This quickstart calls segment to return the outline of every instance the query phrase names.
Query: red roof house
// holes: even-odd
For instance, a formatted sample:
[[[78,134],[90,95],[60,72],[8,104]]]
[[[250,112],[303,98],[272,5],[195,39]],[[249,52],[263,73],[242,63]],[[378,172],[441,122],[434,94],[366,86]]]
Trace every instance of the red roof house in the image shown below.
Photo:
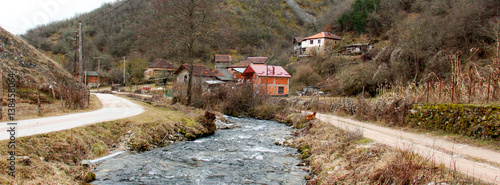
[[[241,75],[246,68],[250,65],[252,64],[259,65],[263,65],[267,62],[268,58],[269,57],[248,57],[247,59],[238,63],[228,66],[228,70],[233,74],[234,79],[243,79]]]
[[[245,82],[254,84],[255,89],[260,92],[272,96],[288,96],[289,88],[289,80],[292,76],[281,66],[264,65],[260,65],[250,64],[245,70],[242,74],[241,74]]]

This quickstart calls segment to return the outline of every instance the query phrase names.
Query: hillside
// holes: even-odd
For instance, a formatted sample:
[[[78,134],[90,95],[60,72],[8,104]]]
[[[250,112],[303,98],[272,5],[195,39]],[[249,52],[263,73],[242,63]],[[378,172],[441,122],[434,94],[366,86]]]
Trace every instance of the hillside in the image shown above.
[[[155,0],[136,0],[132,1],[120,1],[116,3],[107,4],[91,12],[67,20],[56,22],[29,30],[23,37],[35,46],[51,55],[60,62],[63,67],[70,71],[74,68],[73,63],[76,45],[74,40],[79,21],[83,21],[84,43],[83,53],[85,64],[84,69],[93,70],[97,69],[97,62],[93,57],[101,57],[101,65],[107,76],[121,78],[121,71],[114,69],[120,67],[121,63],[116,62],[124,56],[128,58],[138,58],[151,62],[158,58],[178,58],[180,54],[170,47],[175,44],[168,43],[170,31],[154,25],[160,21],[164,15],[155,3],[162,2]],[[307,26],[295,15],[285,2],[268,0],[260,1],[247,1],[225,0],[221,2],[217,12],[219,19],[216,23],[218,30],[210,33],[210,39],[203,40],[203,44],[196,48],[195,54],[199,61],[210,61],[214,53],[223,53],[232,54],[236,60],[241,60],[247,56],[269,56],[274,60],[280,60],[285,63],[280,56],[289,54],[288,48],[293,37],[298,35],[315,33],[316,29],[307,30]],[[176,66],[183,63],[182,59],[175,59]],[[122,79],[116,79],[117,83]]]
[[[499,71],[495,70],[498,66],[491,62],[498,60],[499,26],[500,19],[498,13],[499,1],[491,0],[465,1],[431,0],[329,0],[325,1],[309,0],[283,1],[262,0],[258,1],[221,0],[215,12],[217,20],[212,23],[217,30],[204,29],[204,38],[199,40],[193,54],[198,63],[210,64],[213,54],[218,53],[231,54],[236,62],[248,56],[269,56],[271,64],[282,65],[295,76],[292,80],[292,91],[308,85],[319,86],[329,94],[351,96],[366,92],[372,96],[377,95],[381,87],[386,88],[424,83],[428,81],[442,81],[450,84],[454,77],[462,75],[463,82],[467,81],[464,76],[472,65],[476,74],[475,78],[486,82],[486,76],[493,74],[493,78],[498,78]],[[178,37],[173,36],[175,27],[168,27],[167,9],[157,5],[165,0],[138,0],[136,1],[121,1],[111,4],[107,4],[97,10],[66,20],[35,28],[24,35],[32,44],[52,55],[68,70],[73,69],[74,48],[76,44],[72,40],[79,21],[84,22],[84,53],[85,69],[96,70],[97,62],[93,57],[100,57],[105,75],[117,82],[121,81],[121,64],[119,60],[124,56],[133,60],[151,62],[158,58],[170,59],[177,65],[186,62],[185,57],[188,51],[179,48]],[[341,46],[362,42],[368,42],[373,44],[374,49],[360,57],[343,57],[336,54],[303,58],[297,58],[291,55],[293,38],[311,35],[322,31],[328,31],[340,35],[343,39]],[[135,79],[140,79],[140,72],[126,71],[130,74],[139,74]],[[315,21],[307,22],[308,17],[313,17]],[[459,65],[454,65],[452,61],[458,61]],[[498,84],[493,84],[493,88],[499,88]],[[134,69],[138,69],[144,64],[138,65]]]
[[[8,79],[8,74],[15,74],[16,82],[16,89],[18,101],[23,101],[33,99],[39,88],[42,93],[53,95],[51,96],[43,96],[41,101],[49,101],[44,98],[46,97],[49,99],[63,99],[67,108],[83,108],[87,105],[78,98],[84,95],[84,88],[78,88],[77,83],[71,75],[56,62],[47,57],[32,46],[8,32],[0,27],[0,56],[3,79]],[[7,89],[7,80],[2,80],[2,84],[5,93]],[[6,106],[6,101],[1,103]]]
[[[0,27],[0,48],[3,72],[2,74],[4,79],[7,79],[7,75],[10,73],[16,74],[18,83],[18,87],[34,87],[37,85],[50,84],[53,82],[75,83],[73,78],[66,70],[62,69],[60,65],[47,57],[36,49],[21,39],[18,38]],[[7,85],[3,83],[4,87]],[[6,83],[6,81],[2,82]]]

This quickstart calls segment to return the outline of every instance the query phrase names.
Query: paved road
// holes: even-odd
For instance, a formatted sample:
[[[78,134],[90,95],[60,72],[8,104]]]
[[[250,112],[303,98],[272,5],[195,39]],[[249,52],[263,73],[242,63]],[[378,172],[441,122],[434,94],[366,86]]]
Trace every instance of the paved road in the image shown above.
[[[124,98],[109,94],[95,94],[100,100],[104,108],[95,111],[65,115],[61,116],[34,119],[17,121],[18,125],[16,127],[16,137],[20,137],[33,135],[68,129],[96,123],[120,119],[133,116],[140,114],[144,111],[143,107]],[[0,140],[8,139],[10,136],[8,132],[6,132],[9,128],[6,121],[0,124]]]
[[[469,158],[474,158],[500,164],[500,153],[476,147],[449,142],[445,140],[433,138],[425,135],[412,133],[384,127],[378,126],[357,121],[336,116],[323,114],[317,114],[316,118],[324,122],[330,123],[342,129],[354,131],[361,130],[364,137],[395,148],[406,149],[412,150],[425,158],[432,159],[436,162],[444,164],[451,169],[455,169],[460,172],[475,178],[478,178],[486,182],[496,184],[500,184],[500,168],[487,163],[473,161]]]

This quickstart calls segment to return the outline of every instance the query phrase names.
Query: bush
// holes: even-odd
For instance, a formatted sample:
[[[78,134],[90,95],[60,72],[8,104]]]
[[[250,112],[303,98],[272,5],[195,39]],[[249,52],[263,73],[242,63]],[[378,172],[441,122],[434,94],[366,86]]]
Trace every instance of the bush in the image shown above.
[[[340,73],[337,77],[340,85],[340,90],[341,94],[348,96],[357,95],[363,92],[363,91],[368,93],[372,96],[376,96],[376,91],[379,86],[386,82],[389,77],[387,68],[385,64],[379,65],[372,63],[364,63],[354,66],[350,66],[344,67]]]
[[[296,68],[296,72],[291,79],[291,84],[293,84],[295,86],[314,86],[318,84],[322,80],[321,76],[312,69],[310,65],[301,65]]]
[[[440,104],[436,105],[414,105],[412,112],[408,116],[408,121],[410,126],[427,130],[441,130],[446,132],[487,139],[499,139],[500,133],[500,107],[495,105],[489,105],[485,106],[475,105],[451,104]]]

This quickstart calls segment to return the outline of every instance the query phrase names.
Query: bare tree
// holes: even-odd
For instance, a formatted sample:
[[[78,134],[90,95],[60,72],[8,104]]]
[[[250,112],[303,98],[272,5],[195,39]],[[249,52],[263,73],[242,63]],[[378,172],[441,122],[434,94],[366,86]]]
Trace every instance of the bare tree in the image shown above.
[[[162,32],[161,35],[164,35],[164,39],[168,40],[163,43],[168,43],[171,45],[170,49],[180,51],[178,54],[182,59],[186,59],[190,65],[187,94],[187,105],[190,105],[192,100],[193,66],[195,58],[195,50],[202,44],[208,44],[199,42],[209,37],[210,33],[216,30],[217,11],[219,10],[220,0],[157,0],[155,3],[156,13],[158,21],[154,23],[157,24],[154,28]],[[187,55],[181,54],[186,51]]]
[[[487,26],[482,28],[482,29],[486,36],[493,40],[494,42],[493,46],[487,46],[490,48],[493,50],[494,50],[495,56],[495,60],[492,62],[493,66],[497,66],[497,65],[500,61],[500,18],[494,18],[490,20]]]

